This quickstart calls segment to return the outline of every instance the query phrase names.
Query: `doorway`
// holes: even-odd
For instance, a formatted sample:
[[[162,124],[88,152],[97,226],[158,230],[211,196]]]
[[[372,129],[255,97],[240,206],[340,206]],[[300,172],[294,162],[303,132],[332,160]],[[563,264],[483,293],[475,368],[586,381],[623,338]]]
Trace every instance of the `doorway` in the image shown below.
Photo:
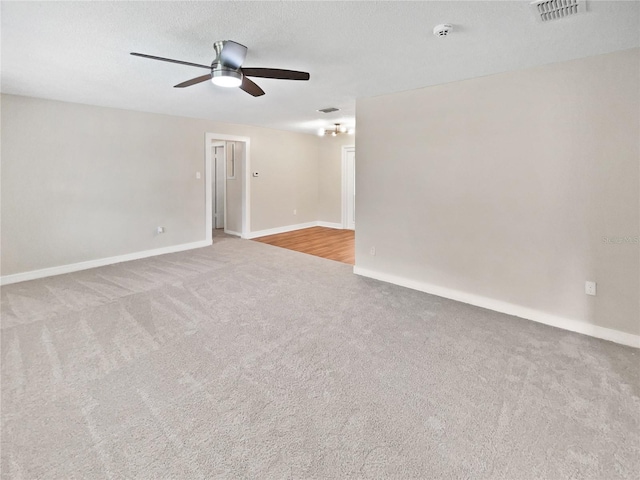
[[[356,167],[355,146],[342,146],[342,228],[351,230],[355,230],[355,207],[356,185],[355,177],[356,173]]]
[[[205,138],[205,233],[207,241],[212,241],[214,228],[224,228],[224,233],[245,238],[250,230],[250,186],[249,182],[250,156],[250,137],[212,133],[206,133]]]

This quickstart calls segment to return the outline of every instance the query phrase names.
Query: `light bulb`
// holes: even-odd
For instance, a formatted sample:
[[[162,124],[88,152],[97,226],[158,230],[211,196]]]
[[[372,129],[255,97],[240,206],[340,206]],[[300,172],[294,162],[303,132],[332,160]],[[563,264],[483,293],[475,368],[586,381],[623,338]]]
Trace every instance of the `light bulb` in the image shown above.
[[[342,124],[339,128],[340,133],[345,133],[347,130],[348,129],[344,126]]]
[[[334,130],[331,134],[331,136],[335,137],[336,135],[337,137],[337,134]]]
[[[350,135],[353,135],[355,133],[355,129],[351,128],[352,129],[349,129],[347,133]]]
[[[325,131],[324,128],[320,128],[317,133],[319,136],[323,136],[325,135]]]

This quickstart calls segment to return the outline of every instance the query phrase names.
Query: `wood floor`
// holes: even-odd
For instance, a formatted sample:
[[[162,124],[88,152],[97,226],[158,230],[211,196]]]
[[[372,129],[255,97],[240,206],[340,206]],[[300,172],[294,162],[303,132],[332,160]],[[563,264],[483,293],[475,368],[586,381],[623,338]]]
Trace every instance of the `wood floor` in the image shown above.
[[[264,243],[341,262],[353,265],[355,262],[354,242],[355,232],[352,230],[344,230],[322,227],[313,227],[309,228],[256,238],[252,240]]]

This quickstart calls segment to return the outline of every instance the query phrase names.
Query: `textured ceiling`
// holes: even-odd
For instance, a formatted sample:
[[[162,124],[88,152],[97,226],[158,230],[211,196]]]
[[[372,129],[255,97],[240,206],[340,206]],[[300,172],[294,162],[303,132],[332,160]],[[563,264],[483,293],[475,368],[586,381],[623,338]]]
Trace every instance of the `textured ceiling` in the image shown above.
[[[353,122],[356,98],[379,95],[640,46],[640,1],[589,1],[587,13],[549,23],[538,23],[528,1],[340,2],[1,2],[2,92],[67,101],[285,129],[310,133],[337,120]],[[256,99],[238,89],[222,89],[207,82],[181,90],[171,86],[204,73],[201,69],[129,56],[132,51],[207,64],[213,60],[212,42],[229,38],[250,47],[244,66],[298,69],[311,72],[310,82],[255,79],[267,94]],[[431,33],[434,25],[449,22],[455,27],[450,37],[438,38]],[[321,107],[338,106],[341,112],[325,115],[315,111]]]

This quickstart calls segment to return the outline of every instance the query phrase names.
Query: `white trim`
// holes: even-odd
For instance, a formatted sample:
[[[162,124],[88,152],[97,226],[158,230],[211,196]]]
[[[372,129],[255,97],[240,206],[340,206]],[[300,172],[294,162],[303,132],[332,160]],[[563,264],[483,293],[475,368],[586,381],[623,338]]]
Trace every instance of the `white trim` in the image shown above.
[[[343,225],[341,223],[329,222],[320,221],[316,222],[318,226],[336,229],[343,229]]]
[[[208,178],[207,188],[211,190],[209,194],[205,193],[205,198],[209,198],[210,200],[207,205],[209,218],[211,219],[210,226],[206,231],[211,232],[214,227],[213,222],[213,191],[212,187],[213,179],[213,173],[216,169],[216,165],[214,165],[212,153],[212,149],[219,147],[223,148],[225,158],[223,164],[223,176],[225,179],[223,183],[223,229],[226,234],[227,232],[227,206],[226,187],[227,189],[226,180],[226,142],[222,141],[212,141],[208,146],[210,156],[205,166],[205,178]],[[206,174],[207,170],[209,171],[209,175]]]
[[[308,222],[306,223],[296,224],[268,229],[252,232],[242,238],[249,239],[282,233],[313,227],[318,225],[318,222]]]
[[[127,254],[54,267],[2,276],[0,278],[0,285],[5,285],[85,270],[149,257],[204,247],[212,245],[212,238],[201,241],[193,242]],[[247,237],[242,237],[242,233],[224,229],[225,233],[243,238],[253,238],[318,226],[324,226],[330,228],[341,228],[340,224],[327,222],[309,222],[305,223],[252,232]],[[210,207],[210,214],[212,210]]]
[[[250,230],[250,137],[207,132],[205,135],[205,171],[210,173],[211,165],[211,151],[210,147],[213,142],[221,140],[224,141],[239,141],[245,143],[245,152],[242,164],[243,169],[242,184],[242,230],[241,235],[244,239],[246,235]],[[212,219],[211,211],[209,211],[205,220],[206,238],[210,239],[212,235]],[[205,201],[209,206],[210,210],[212,192],[210,185],[211,178],[209,176],[208,181],[208,187],[205,191]],[[226,160],[225,162],[225,177],[226,175]],[[225,224],[227,215],[225,210]],[[225,209],[227,204],[225,197]],[[225,229],[225,233],[230,233]]]
[[[211,157],[212,143],[206,139],[205,144],[205,240],[212,241],[213,226],[212,185],[212,159]]]
[[[640,348],[640,336],[591,324],[581,321],[562,317],[506,302],[422,282],[355,266],[354,274],[379,280],[442,297],[499,312],[533,321],[566,330],[598,338],[633,347]]]
[[[54,267],[8,275],[0,277],[0,285],[5,285],[63,274],[109,265],[171,253],[200,248],[212,245],[212,240],[206,240],[170,246],[166,247],[99,259]]]
[[[341,229],[348,229],[348,214],[347,210],[348,206],[347,201],[348,188],[347,181],[348,174],[347,169],[347,154],[350,150],[355,152],[355,145],[346,145],[342,147],[341,152]]]
[[[309,222],[268,229],[252,232],[242,238],[251,239],[271,235],[309,228],[317,226],[338,229],[342,229],[342,225],[339,223],[319,221],[312,221],[314,222]]]

